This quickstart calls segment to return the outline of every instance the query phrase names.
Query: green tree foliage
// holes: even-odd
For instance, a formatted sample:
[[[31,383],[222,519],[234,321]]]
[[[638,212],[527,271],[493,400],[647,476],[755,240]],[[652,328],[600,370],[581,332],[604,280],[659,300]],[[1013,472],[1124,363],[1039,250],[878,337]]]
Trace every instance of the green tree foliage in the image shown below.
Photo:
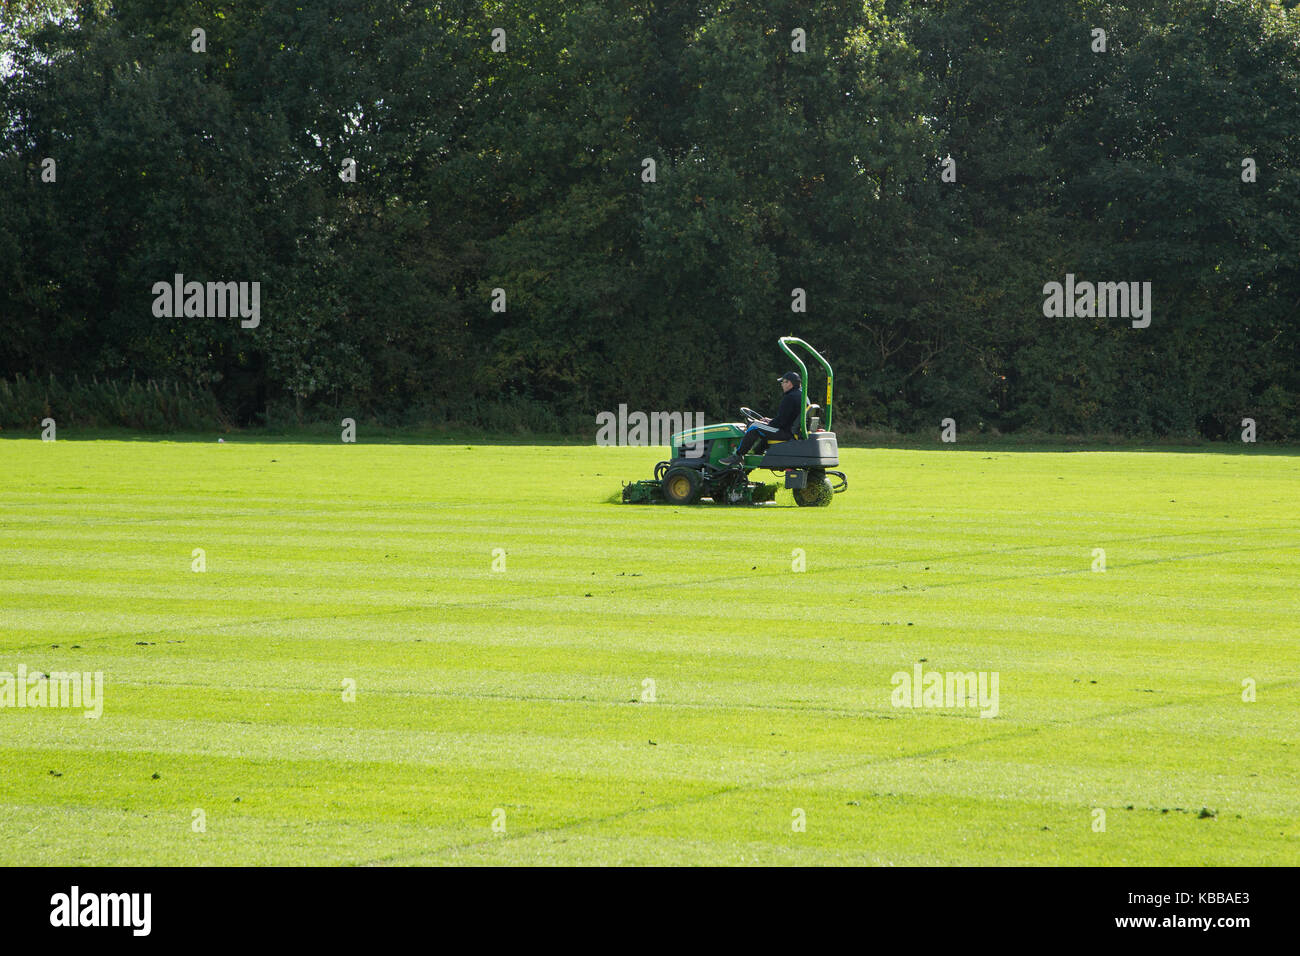
[[[953,416],[962,427],[1230,436],[1244,416],[1259,419],[1261,437],[1298,436],[1300,20],[1293,9],[1261,1],[781,0],[759,6],[737,3],[457,0],[438,3],[145,0],[130,2],[25,2],[0,32],[0,378],[159,379],[211,390],[234,420],[253,421],[275,407],[306,417],[341,406],[389,419],[481,420],[504,409],[537,423],[614,407],[705,410],[711,417],[772,399],[776,335],[798,333],[832,356],[840,375],[838,421],[916,430]],[[1045,319],[1042,286],[1071,272],[1088,281],[1151,281],[1155,311],[1150,329],[1132,329],[1124,319]],[[260,281],[262,325],[244,330],[235,319],[154,317],[151,287],[179,273],[200,281]],[[41,181],[43,158],[57,160],[57,182]],[[806,291],[807,313],[791,312],[792,290]],[[205,30],[206,53],[190,49],[195,27]],[[1257,182],[1241,181],[1245,157],[1257,165]],[[946,157],[956,162],[957,182],[941,180]],[[1093,29],[1106,30],[1107,51],[1094,51]]]
[[[1300,20],[1274,4],[1176,0],[1147,4],[954,0],[915,8],[909,28],[931,79],[940,136],[963,170],[949,209],[957,248],[951,259],[965,289],[952,301],[953,328],[962,344],[953,362],[937,363],[938,381],[965,389],[947,402],[967,410],[983,405],[981,419],[1000,428],[1226,436],[1247,416],[1268,418],[1270,435],[1296,435],[1297,280],[1300,137]],[[1138,331],[1117,319],[1043,319],[1041,284],[1064,279],[1067,272],[1092,281],[1151,281],[1154,304],[1152,327]],[[1242,159],[1252,156],[1261,170],[1257,183],[1242,183]],[[1095,51],[1093,29],[1106,30],[1106,51]]]

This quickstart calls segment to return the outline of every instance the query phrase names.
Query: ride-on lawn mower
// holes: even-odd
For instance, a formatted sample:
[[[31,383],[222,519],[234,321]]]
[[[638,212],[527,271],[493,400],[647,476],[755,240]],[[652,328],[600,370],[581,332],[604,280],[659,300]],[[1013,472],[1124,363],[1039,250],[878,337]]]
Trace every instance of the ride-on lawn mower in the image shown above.
[[[796,337],[786,336],[779,339],[780,348],[797,363],[804,392],[804,407],[791,440],[763,439],[740,463],[730,466],[720,463],[735,452],[749,424],[763,418],[749,408],[740,408],[747,422],[709,425],[679,432],[671,436],[672,459],[656,464],[655,479],[625,484],[622,499],[625,503],[693,504],[707,497],[717,504],[756,504],[773,501],[779,485],[749,481],[750,471],[765,468],[784,476],[784,487],[790,489],[798,506],[828,506],[834,495],[847,489],[847,480],[843,472],[828,470],[839,465],[836,435],[830,429],[832,422],[833,370],[829,362],[807,343]],[[825,408],[807,402],[808,374],[803,360],[790,348],[793,344],[807,350],[824,367],[827,378]]]

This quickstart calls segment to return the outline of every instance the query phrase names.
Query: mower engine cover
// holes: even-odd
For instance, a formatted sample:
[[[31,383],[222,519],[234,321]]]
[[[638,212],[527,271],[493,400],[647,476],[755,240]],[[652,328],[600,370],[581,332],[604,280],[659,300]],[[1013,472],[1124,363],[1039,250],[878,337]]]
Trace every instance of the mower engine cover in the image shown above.
[[[744,436],[745,426],[737,423],[724,423],[703,426],[676,433],[671,437],[672,460],[677,461],[693,461],[716,464],[717,460],[729,454]]]
[[[817,467],[821,468],[838,466],[838,447],[835,433],[822,431],[813,433],[806,439],[795,439],[779,442],[770,443],[759,467],[779,469]]]

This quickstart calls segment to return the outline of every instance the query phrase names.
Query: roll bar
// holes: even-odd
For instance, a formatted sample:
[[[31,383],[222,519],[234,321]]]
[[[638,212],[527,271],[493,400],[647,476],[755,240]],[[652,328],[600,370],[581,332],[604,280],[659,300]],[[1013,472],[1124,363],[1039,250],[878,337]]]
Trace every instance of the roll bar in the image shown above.
[[[827,375],[826,397],[824,406],[825,422],[824,430],[831,431],[832,420],[833,371],[829,362],[810,345],[801,339],[793,336],[784,336],[779,339],[779,344],[783,351],[793,359],[799,367],[803,382],[804,400],[801,410],[801,433],[807,436],[807,408],[809,401],[807,389],[809,381],[805,362],[789,347],[793,345],[800,346],[820,362]]]

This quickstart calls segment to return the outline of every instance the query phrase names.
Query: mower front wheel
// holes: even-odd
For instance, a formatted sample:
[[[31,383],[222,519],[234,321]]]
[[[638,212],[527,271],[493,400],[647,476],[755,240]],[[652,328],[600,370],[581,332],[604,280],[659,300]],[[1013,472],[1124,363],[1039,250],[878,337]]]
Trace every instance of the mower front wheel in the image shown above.
[[[833,485],[822,470],[809,471],[806,487],[791,490],[796,504],[802,507],[822,507],[829,506],[834,496]]]
[[[696,503],[699,499],[702,483],[700,472],[692,468],[676,467],[668,469],[662,480],[662,487],[665,500],[670,504],[687,505]]]

